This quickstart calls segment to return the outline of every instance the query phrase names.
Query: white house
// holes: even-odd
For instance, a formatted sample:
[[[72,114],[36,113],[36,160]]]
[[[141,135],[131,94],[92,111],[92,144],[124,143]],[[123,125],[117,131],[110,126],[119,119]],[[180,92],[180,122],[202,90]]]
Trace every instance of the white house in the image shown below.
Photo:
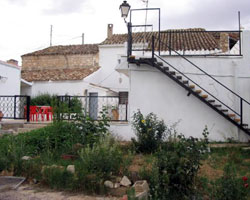
[[[20,95],[21,77],[21,68],[17,65],[9,63],[2,61],[0,61],[0,94],[1,96],[6,95]]]
[[[168,126],[172,125],[178,122],[176,129],[187,136],[191,136],[201,137],[202,130],[207,126],[210,133],[209,138],[212,140],[225,140],[228,138],[233,138],[242,141],[246,141],[250,139],[249,135],[248,123],[250,125],[250,89],[250,53],[250,31],[245,31],[240,35],[234,32],[229,33],[221,32],[212,33],[207,32],[203,29],[190,29],[186,30],[169,30],[162,35],[162,40],[169,45],[170,31],[172,43],[171,46],[172,50],[171,55],[168,46],[161,45],[161,56],[157,60],[163,62],[162,70],[174,71],[174,78],[184,80],[192,79],[186,85],[206,101],[202,101],[164,73],[156,68],[148,64],[143,64],[143,59],[148,58],[152,55],[152,52],[143,52],[133,51],[131,55],[135,55],[131,62],[127,62],[126,48],[127,34],[117,34],[105,40],[102,44],[106,51],[113,52],[112,58],[118,63],[116,70],[129,77],[129,120],[139,108],[145,115],[152,112],[165,121]],[[145,46],[151,49],[151,36],[158,33],[133,33],[133,47],[138,46]],[[115,130],[126,138],[134,136],[129,122],[125,128]],[[159,40],[155,40],[156,50],[159,50],[158,45]],[[184,54],[186,58],[176,55],[179,53]],[[206,75],[202,70],[206,71],[211,77]],[[146,43],[142,44],[145,38],[147,39]],[[243,113],[240,117],[241,112],[241,103]],[[201,70],[197,69],[193,64],[199,67]],[[122,52],[126,52],[122,57]],[[216,82],[214,79],[218,80],[220,83]]]

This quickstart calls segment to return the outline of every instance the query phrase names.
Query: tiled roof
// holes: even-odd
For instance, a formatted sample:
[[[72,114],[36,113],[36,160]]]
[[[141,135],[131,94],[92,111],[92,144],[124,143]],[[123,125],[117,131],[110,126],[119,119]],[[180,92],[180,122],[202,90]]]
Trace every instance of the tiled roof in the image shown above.
[[[86,44],[82,45],[65,45],[53,46],[40,50],[30,53],[21,56],[34,56],[51,55],[57,55],[82,54],[96,54],[99,52],[98,45],[99,44]]]
[[[168,51],[168,47],[166,47],[171,45],[172,49],[177,50],[175,51],[182,50],[190,50],[194,51],[199,50],[214,50],[220,48],[219,39],[220,41],[220,32],[216,35],[212,32],[206,32],[206,30],[201,28],[192,28],[190,29],[178,29],[162,31],[160,37],[161,35],[161,51]],[[137,32],[132,34],[133,44],[138,43],[144,43],[145,40],[149,45],[148,49],[152,47],[151,46],[152,36],[155,36],[156,40],[155,41],[155,48],[157,51],[159,47],[158,32]],[[108,38],[100,44],[102,45],[123,44],[127,41],[127,34],[115,34]]]
[[[75,68],[71,69],[60,69],[40,70],[22,70],[21,74],[22,78],[29,82],[34,81],[47,81],[51,80],[51,81],[70,80],[81,80],[99,69],[99,67],[94,67],[92,68],[83,68],[79,69]]]

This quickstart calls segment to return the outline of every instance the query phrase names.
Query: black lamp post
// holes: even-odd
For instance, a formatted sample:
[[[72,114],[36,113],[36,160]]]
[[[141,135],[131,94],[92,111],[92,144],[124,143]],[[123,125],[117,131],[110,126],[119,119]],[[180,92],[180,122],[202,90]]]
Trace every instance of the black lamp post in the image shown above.
[[[121,17],[123,17],[126,24],[127,24],[128,32],[127,50],[127,56],[128,60],[131,55],[132,53],[132,36],[131,29],[132,25],[131,22],[126,22],[126,17],[127,19],[130,9],[130,5],[126,2],[128,1],[123,1],[123,2],[120,6],[121,13]]]

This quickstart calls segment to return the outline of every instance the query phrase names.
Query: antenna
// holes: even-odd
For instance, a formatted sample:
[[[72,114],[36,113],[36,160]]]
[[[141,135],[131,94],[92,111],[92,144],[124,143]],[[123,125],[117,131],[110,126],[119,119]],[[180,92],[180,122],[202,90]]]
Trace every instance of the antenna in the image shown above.
[[[52,46],[52,35],[53,29],[53,25],[51,25],[50,34],[50,46]]]
[[[143,46],[143,56],[144,54],[144,45],[146,42],[146,29],[147,21],[148,9],[147,11],[148,7],[148,1],[150,0],[142,0],[145,4],[146,2],[146,9],[145,22],[144,32],[144,36],[143,41],[144,39]]]

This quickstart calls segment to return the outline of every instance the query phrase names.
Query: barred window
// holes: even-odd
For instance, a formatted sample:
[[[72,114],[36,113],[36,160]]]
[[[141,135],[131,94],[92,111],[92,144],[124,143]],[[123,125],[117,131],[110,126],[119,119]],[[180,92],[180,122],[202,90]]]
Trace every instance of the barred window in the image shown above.
[[[128,92],[119,92],[119,104],[128,104]]]

